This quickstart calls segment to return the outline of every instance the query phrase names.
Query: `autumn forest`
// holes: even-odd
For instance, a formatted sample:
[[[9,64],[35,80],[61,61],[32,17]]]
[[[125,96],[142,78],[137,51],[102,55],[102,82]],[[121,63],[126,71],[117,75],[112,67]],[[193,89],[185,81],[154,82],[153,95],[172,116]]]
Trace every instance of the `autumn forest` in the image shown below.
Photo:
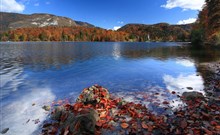
[[[18,28],[0,32],[0,40],[3,41],[102,41],[100,42],[109,41],[129,41],[133,42],[158,41],[180,41],[186,42],[190,41],[194,44],[207,44],[220,45],[220,0],[206,0],[206,4],[204,5],[203,10],[199,12],[198,18],[196,22],[192,24],[182,25],[170,25],[166,23],[161,23],[153,25],[135,24],[128,24],[116,31],[103,29],[98,27],[70,26],[54,26],[36,27]]]

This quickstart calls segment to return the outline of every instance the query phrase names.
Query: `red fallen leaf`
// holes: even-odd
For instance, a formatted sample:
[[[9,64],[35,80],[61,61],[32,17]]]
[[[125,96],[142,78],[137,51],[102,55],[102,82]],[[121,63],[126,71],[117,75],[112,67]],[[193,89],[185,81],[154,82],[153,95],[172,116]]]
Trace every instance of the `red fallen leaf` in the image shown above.
[[[125,123],[121,123],[121,127],[124,129],[128,128],[129,126],[129,124]]]
[[[63,122],[67,119],[68,115],[68,113],[63,113],[61,116],[61,122]]]
[[[56,134],[58,132],[58,128],[56,127],[52,127],[52,129],[50,129],[49,133],[52,134]]]
[[[219,124],[218,123],[214,121],[211,121],[211,125],[215,126]]]
[[[79,97],[79,99],[83,99],[83,95],[80,94]]]
[[[153,126],[149,125],[148,126],[148,131],[151,132],[153,131]]]
[[[203,118],[203,119],[208,120],[210,119],[210,115],[204,112],[202,112]]]
[[[102,128],[107,129],[109,127],[107,123],[103,124]]]
[[[108,94],[106,92],[102,92],[101,95],[103,95],[104,97]]]
[[[74,126],[74,130],[76,130],[77,131],[80,127],[80,121],[78,121]]]
[[[100,114],[100,118],[106,118],[107,114],[107,112],[106,111],[102,111]]]
[[[218,130],[220,130],[220,126],[218,126],[214,127]]]
[[[105,124],[106,122],[106,120],[99,120],[100,123]]]
[[[186,120],[182,120],[180,124],[181,128],[183,129],[187,127],[187,121]]]
[[[135,123],[132,123],[131,127],[132,125],[132,129],[137,130],[138,129],[138,125],[136,121]]]
[[[202,129],[208,134],[206,135],[213,135],[213,133],[207,129],[205,128]]]
[[[172,94],[176,94],[176,92],[174,91],[172,91]]]
[[[102,123],[98,121],[97,123],[96,121],[96,126],[101,127],[103,124]]]
[[[177,134],[177,135],[181,134],[180,130],[178,129],[177,128],[175,134]]]
[[[148,126],[144,120],[141,124],[142,126],[142,128],[147,129],[148,129]]]
[[[95,133],[95,135],[101,135],[102,134],[101,131],[96,130]]]
[[[169,102],[168,101],[164,101],[163,104],[169,104]]]
[[[64,133],[62,134],[64,135],[68,135],[69,131],[69,127],[68,125],[65,129]]]

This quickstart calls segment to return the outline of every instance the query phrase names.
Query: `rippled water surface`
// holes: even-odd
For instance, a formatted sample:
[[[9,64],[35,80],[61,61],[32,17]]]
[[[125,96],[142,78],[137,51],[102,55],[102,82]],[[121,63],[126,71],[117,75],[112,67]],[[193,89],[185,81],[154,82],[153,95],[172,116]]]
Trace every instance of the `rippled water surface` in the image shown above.
[[[203,78],[198,68],[199,63],[214,61],[219,58],[219,51],[209,54],[199,50],[192,50],[180,43],[122,43],[118,42],[112,43],[97,43],[81,42],[71,43],[73,42],[59,43],[42,42],[28,43],[0,43],[0,59],[1,63],[0,68],[0,86],[1,90],[0,95],[1,106],[0,129],[10,128],[7,134],[15,135],[22,135],[37,134],[40,125],[47,116],[47,113],[42,109],[42,105],[49,104],[53,101],[68,98],[73,101],[79,94],[83,88],[88,87],[94,84],[98,84],[108,88],[110,92],[114,95],[122,97],[128,101],[140,102],[160,114],[160,103],[164,101],[169,101],[173,108],[178,107],[181,103],[176,99],[176,95],[172,95],[170,91],[175,91],[178,95],[185,91],[192,91],[186,88],[191,86],[194,91],[200,91],[204,93]],[[41,120],[37,125],[34,120]],[[155,92],[160,94],[155,96]]]

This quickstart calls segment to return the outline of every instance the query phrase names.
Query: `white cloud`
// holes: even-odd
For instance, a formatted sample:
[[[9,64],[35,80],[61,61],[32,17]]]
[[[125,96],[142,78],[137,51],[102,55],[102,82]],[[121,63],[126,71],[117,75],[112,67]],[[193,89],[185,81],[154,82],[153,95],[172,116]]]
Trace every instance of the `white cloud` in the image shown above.
[[[194,65],[194,63],[193,62],[189,60],[184,59],[182,60],[177,60],[176,63],[186,67],[193,67]]]
[[[1,11],[6,12],[23,12],[25,8],[25,5],[17,2],[14,0],[1,0],[0,7]]]
[[[116,23],[120,24],[124,24],[124,22],[123,21],[119,21]]]
[[[34,6],[39,6],[39,3],[35,3]]]
[[[121,26],[115,26],[114,25],[113,30],[117,30],[121,28]]]
[[[193,23],[198,19],[194,18],[189,18],[189,19],[177,21],[179,22],[177,24],[181,25],[182,24],[188,24]]]
[[[181,8],[185,10],[201,10],[203,5],[204,5],[205,1],[206,0],[167,0],[166,4],[161,6],[162,7],[169,9],[177,8],[177,7]]]

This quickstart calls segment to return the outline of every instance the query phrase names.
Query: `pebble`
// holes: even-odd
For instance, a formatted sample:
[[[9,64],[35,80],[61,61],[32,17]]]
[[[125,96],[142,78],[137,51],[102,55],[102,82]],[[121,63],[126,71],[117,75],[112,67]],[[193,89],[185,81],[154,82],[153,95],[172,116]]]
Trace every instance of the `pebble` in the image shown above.
[[[192,90],[194,89],[191,87],[186,87],[187,89]]]
[[[4,134],[8,132],[9,128],[6,128],[2,130],[1,133],[2,134]]]
[[[46,105],[41,108],[44,109],[46,111],[50,111],[50,106],[46,106]]]

